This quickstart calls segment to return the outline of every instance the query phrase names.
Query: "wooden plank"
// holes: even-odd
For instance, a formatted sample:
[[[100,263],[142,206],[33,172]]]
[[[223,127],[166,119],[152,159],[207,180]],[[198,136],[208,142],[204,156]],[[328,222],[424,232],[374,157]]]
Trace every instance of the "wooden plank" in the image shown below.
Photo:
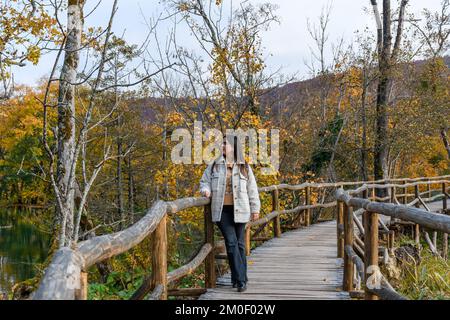
[[[198,299],[205,300],[242,300],[253,299],[262,300],[271,299],[294,300],[333,300],[350,299],[349,294],[341,290],[343,275],[343,260],[336,257],[336,222],[332,221],[313,225],[309,227],[296,230],[281,234],[278,238],[271,239],[252,251],[248,259],[248,290],[242,293],[231,287],[230,274],[226,274],[217,279],[217,287],[209,290]]]

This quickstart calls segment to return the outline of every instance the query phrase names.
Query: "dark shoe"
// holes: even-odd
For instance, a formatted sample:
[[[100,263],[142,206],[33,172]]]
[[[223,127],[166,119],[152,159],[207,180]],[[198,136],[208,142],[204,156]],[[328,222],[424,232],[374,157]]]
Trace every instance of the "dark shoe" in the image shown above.
[[[233,288],[237,288],[238,287],[237,282],[233,282],[232,286]]]
[[[239,292],[243,292],[247,290],[247,287],[245,282],[243,283],[239,283],[237,286],[237,291]]]

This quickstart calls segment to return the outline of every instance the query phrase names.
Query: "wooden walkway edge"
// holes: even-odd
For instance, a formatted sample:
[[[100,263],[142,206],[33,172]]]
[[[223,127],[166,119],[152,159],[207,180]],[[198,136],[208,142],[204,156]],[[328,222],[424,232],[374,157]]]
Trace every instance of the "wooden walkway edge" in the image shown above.
[[[342,260],[337,258],[336,239],[336,221],[317,224],[285,233],[278,238],[271,239],[252,251],[248,258],[248,290],[240,294],[231,286],[229,273],[219,278],[217,288],[210,289],[198,299],[203,300],[244,300],[248,299],[261,300],[341,300],[350,299],[348,293],[341,290],[343,273]]]

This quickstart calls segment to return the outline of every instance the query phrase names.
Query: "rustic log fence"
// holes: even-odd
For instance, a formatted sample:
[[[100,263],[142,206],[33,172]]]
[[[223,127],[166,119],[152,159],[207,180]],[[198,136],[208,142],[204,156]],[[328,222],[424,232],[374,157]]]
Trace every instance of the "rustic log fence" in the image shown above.
[[[33,294],[32,299],[49,300],[59,299],[70,300],[87,300],[88,278],[88,268],[105,260],[126,252],[150,236],[152,240],[152,273],[144,279],[142,286],[133,294],[132,299],[146,299],[164,300],[171,296],[199,296],[209,288],[214,288],[216,284],[216,259],[224,259],[215,254],[214,224],[211,219],[209,198],[186,198],[168,202],[156,201],[143,218],[128,228],[119,232],[95,237],[79,243],[74,248],[62,248],[56,252],[41,281],[37,291]],[[372,227],[377,219],[374,213],[381,209],[377,207],[373,208],[370,200],[383,201],[393,200],[399,205],[398,198],[405,204],[409,197],[417,196],[408,206],[418,204],[420,200],[427,202],[448,196],[446,185],[450,176],[433,178],[403,179],[356,182],[324,183],[305,183],[298,185],[283,184],[259,188],[260,193],[271,193],[272,210],[258,220],[247,223],[246,231],[246,252],[250,254],[252,242],[256,245],[273,237],[280,237],[283,232],[293,228],[306,227],[312,223],[312,215],[314,210],[332,209],[337,220],[337,249],[338,257],[345,258],[345,266],[344,289],[351,291],[353,284],[353,271],[356,264],[360,283],[365,276],[360,257],[363,252],[370,252],[368,263],[376,263],[378,258],[378,249],[376,244],[378,228]],[[204,223],[205,241],[196,255],[190,262],[171,272],[167,271],[167,216],[194,207],[204,207]],[[421,217],[408,218],[412,214],[397,213],[404,211],[391,209],[396,213],[393,217],[411,221],[450,233],[450,218],[446,217],[442,221],[430,223],[430,213],[425,212],[426,216],[420,216],[424,211],[408,207]],[[205,288],[170,288],[176,281],[193,272],[204,264]],[[290,209],[280,209],[280,191],[302,192],[302,204]],[[357,236],[354,240],[353,222],[358,212],[353,212],[353,208],[364,208],[370,206],[369,213],[365,213],[364,226],[358,224],[369,236],[364,238],[364,243]],[[403,194],[381,198],[376,196],[374,191],[378,188],[403,188]],[[418,185],[430,186],[426,191],[429,198],[423,200],[420,196],[425,193],[408,194],[410,188]],[[315,200],[321,191],[326,191],[330,194],[337,192],[337,199],[324,197],[319,201]],[[283,225],[282,217],[291,217],[295,215],[292,226]],[[351,195],[362,193],[367,197],[371,188],[372,192],[370,199],[352,198]],[[431,185],[442,184],[442,189],[432,190]],[[360,187],[354,191],[344,192],[343,188]],[[376,205],[385,205],[377,201]],[[430,196],[434,192],[439,194]]]
[[[395,300],[402,300],[407,299],[395,291],[380,271],[379,262],[380,253],[386,261],[393,252],[395,233],[393,227],[397,224],[411,226],[416,244],[419,246],[422,233],[432,253],[446,259],[448,252],[448,234],[450,230],[450,218],[447,211],[447,203],[449,196],[448,188],[449,184],[448,176],[443,177],[410,179],[406,180],[392,180],[382,184],[377,183],[365,184],[354,190],[336,189],[339,212],[337,219],[338,232],[337,237],[338,256],[344,258],[344,268],[343,289],[350,292],[352,296],[363,296],[368,300],[384,299]],[[427,203],[442,200],[442,213],[432,213]],[[380,190],[389,191],[390,195],[382,198],[374,196],[369,200],[367,196],[370,190],[375,194],[374,190]],[[441,255],[437,248],[437,231],[443,232]],[[390,217],[389,227],[380,219],[380,215]],[[433,239],[432,241],[426,229],[433,230]],[[385,238],[385,247],[380,246],[380,240]],[[359,236],[354,234],[355,228],[359,231]],[[360,291],[362,282],[364,286],[364,292]],[[362,224],[358,219],[362,214]],[[401,189],[401,193],[395,192]],[[413,188],[414,193],[410,193]]]

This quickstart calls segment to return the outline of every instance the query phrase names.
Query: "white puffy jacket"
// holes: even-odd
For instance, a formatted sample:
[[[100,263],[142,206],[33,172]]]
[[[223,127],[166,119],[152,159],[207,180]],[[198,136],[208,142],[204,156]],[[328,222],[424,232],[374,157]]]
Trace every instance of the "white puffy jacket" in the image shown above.
[[[240,171],[238,165],[234,165],[232,172],[232,183],[234,202],[234,219],[235,223],[246,223],[250,221],[251,213],[260,213],[260,199],[256,180],[250,165],[248,167],[248,177],[245,177]],[[212,222],[220,222],[226,187],[226,167],[225,158],[221,156],[210,164],[206,168],[200,181],[200,192],[210,191],[211,197],[211,202]],[[214,171],[212,169],[214,163]]]

